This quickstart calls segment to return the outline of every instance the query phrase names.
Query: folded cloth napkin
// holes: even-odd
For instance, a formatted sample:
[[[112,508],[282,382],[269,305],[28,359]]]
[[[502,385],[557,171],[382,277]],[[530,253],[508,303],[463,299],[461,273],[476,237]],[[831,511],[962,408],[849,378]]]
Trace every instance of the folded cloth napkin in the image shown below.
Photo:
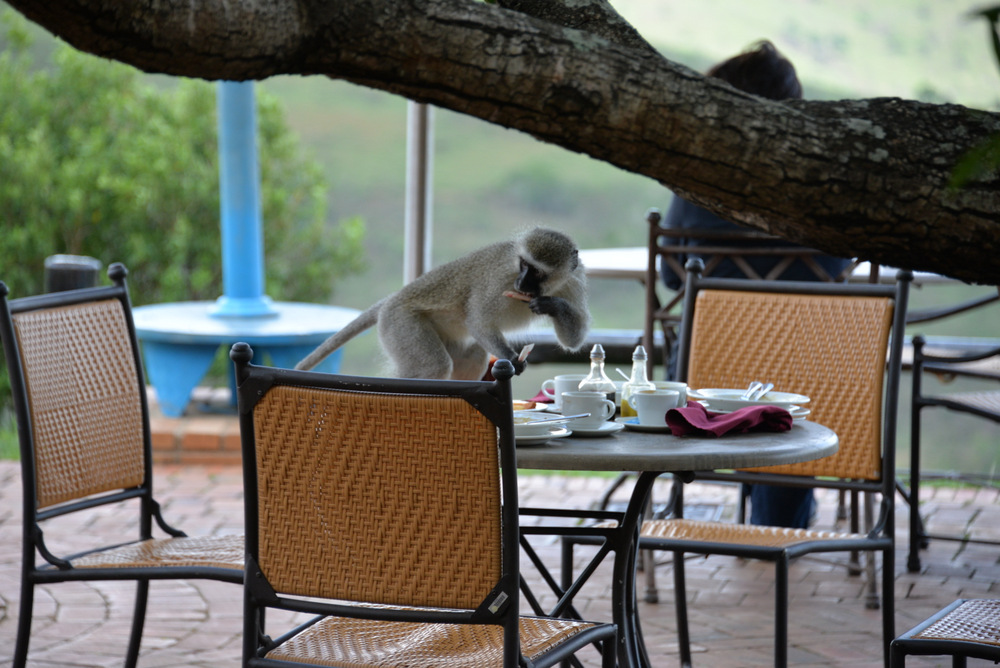
[[[529,400],[538,403],[554,403],[553,397],[541,391],[536,395]]]
[[[685,407],[667,410],[666,420],[672,434],[677,436],[690,435],[701,435],[715,437],[731,433],[739,433],[763,431],[778,432],[788,431],[792,425],[792,417],[788,411],[780,407],[759,405],[745,407],[726,414],[710,412],[700,403],[691,402]]]

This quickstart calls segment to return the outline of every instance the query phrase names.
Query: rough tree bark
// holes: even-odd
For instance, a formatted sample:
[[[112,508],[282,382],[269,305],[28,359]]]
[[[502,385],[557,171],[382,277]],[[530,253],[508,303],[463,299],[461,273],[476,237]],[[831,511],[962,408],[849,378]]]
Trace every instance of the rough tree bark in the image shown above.
[[[652,178],[731,219],[842,256],[857,256],[884,264],[938,272],[972,282],[1000,284],[1000,190],[996,172],[956,190],[947,187],[952,168],[965,152],[1000,132],[1000,115],[953,105],[932,105],[898,99],[773,102],[750,96],[665,59],[639,41],[579,30],[528,14],[530,4],[516,0],[519,11],[468,0],[244,0],[193,0],[185,4],[137,0],[9,0],[11,5],[81,50],[125,62],[146,71],[212,79],[260,79],[279,74],[327,75],[486,119]],[[600,0],[576,0],[563,4],[590,12],[581,25],[600,23]]]

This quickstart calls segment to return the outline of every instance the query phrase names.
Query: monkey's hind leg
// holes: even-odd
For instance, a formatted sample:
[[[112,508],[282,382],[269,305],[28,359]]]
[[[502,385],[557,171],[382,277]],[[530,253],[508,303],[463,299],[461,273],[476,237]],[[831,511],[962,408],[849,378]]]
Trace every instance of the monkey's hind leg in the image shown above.
[[[477,342],[471,342],[467,344],[460,342],[452,342],[446,345],[453,364],[451,378],[455,380],[482,380],[489,366],[489,354]]]
[[[397,377],[404,378],[449,379],[452,374],[452,359],[444,343],[433,326],[422,317],[405,315],[397,311],[389,318],[380,317],[378,329],[379,338],[385,352],[391,360]]]

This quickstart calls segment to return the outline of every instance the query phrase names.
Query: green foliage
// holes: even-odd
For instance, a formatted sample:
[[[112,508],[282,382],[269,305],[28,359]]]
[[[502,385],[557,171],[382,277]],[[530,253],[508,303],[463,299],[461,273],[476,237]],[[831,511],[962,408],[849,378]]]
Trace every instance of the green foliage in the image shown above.
[[[62,43],[54,47],[50,63],[36,63],[29,51],[28,22],[9,11],[0,18],[0,45],[0,152],[0,275],[15,297],[43,292],[45,257],[59,253],[90,255],[107,264],[122,260],[129,268],[133,301],[137,304],[193,300],[214,300],[222,293],[217,150],[216,87],[199,80],[153,80],[132,68],[78,52]],[[336,280],[362,270],[364,223],[356,218],[329,225],[326,219],[327,181],[318,162],[305,154],[297,137],[289,130],[276,97],[258,89],[258,133],[268,296],[282,300],[327,302]],[[0,407],[5,403],[6,373],[0,375]]]

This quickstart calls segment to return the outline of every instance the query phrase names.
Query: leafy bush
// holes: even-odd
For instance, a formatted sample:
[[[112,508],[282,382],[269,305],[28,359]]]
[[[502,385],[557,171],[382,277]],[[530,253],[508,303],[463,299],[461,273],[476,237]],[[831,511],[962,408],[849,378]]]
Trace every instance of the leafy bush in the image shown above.
[[[0,17],[0,45],[0,149],[0,275],[15,297],[44,291],[44,258],[59,253],[94,256],[106,265],[120,260],[130,268],[129,282],[134,304],[216,299],[222,292],[217,149],[216,87],[210,82],[147,77],[133,68],[78,52],[61,42],[53,48],[50,64],[34,62],[27,21],[9,11]],[[327,185],[318,163],[305,155],[298,139],[288,129],[278,100],[258,89],[258,133],[267,294],[277,300],[328,302],[336,279],[362,270],[364,223],[356,218],[330,225],[326,219]],[[0,373],[0,408],[8,402],[6,372]]]

